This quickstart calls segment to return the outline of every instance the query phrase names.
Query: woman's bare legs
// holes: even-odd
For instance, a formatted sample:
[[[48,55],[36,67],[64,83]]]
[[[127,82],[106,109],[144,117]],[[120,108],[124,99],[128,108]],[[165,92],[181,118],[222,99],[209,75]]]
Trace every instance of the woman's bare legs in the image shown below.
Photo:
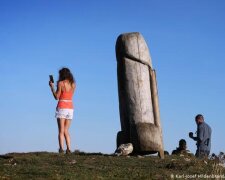
[[[58,125],[58,133],[59,131],[58,136],[59,146],[60,150],[63,150],[64,144],[64,138],[65,128],[65,124],[66,120],[64,119],[57,118],[59,119],[57,119]]]
[[[65,120],[64,125],[64,134],[67,146],[67,150],[71,151],[71,142],[70,138],[69,129],[71,122],[71,120],[67,120],[69,119]]]

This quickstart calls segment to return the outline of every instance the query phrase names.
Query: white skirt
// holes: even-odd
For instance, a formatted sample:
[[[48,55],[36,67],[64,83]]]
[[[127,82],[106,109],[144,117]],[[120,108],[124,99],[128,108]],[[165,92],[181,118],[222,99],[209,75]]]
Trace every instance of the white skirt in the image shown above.
[[[71,120],[73,119],[73,111],[75,110],[71,109],[63,109],[57,108],[56,110],[55,117],[57,118],[61,118]]]

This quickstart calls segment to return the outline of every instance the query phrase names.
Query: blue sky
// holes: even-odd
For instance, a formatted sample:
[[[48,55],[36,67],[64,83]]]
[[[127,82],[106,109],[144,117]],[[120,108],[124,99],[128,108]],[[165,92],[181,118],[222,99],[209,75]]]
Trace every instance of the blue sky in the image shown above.
[[[0,94],[0,154],[11,152],[50,151],[56,152],[58,147],[57,134],[57,125],[54,116],[56,102],[51,95],[48,83],[48,75],[52,73],[57,80],[59,69],[64,66],[69,67],[74,74],[77,82],[77,90],[74,98],[75,108],[75,115],[70,129],[72,140],[72,149],[78,149],[89,152],[96,152],[113,153],[116,147],[116,135],[120,128],[115,49],[115,42],[119,34],[126,32],[140,32],[144,37],[150,49],[153,65],[157,72],[160,108],[165,150],[171,151],[177,146],[179,139],[183,138],[187,140],[189,150],[194,152],[196,147],[194,142],[188,138],[188,132],[197,130],[194,120],[195,115],[199,113],[203,114],[207,123],[211,125],[213,131],[212,142],[212,151],[216,153],[220,151],[225,151],[225,143],[222,139],[225,135],[224,127],[225,123],[225,78],[225,0],[190,0],[186,1],[176,0],[168,1],[164,0],[114,1],[90,1],[28,0],[0,0],[0,75],[1,79]]]

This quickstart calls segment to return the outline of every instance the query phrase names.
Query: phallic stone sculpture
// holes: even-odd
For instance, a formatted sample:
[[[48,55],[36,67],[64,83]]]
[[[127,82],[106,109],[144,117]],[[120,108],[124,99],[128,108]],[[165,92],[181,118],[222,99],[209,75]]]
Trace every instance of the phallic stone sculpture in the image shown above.
[[[134,152],[143,154],[148,153],[154,153],[158,152],[161,158],[164,158],[164,153],[162,133],[160,122],[160,118],[158,96],[155,69],[153,71],[151,59],[147,45],[142,35],[136,32],[137,33],[131,33],[121,34],[117,39],[116,46],[117,68],[119,103],[121,130],[117,135],[117,147],[121,144],[132,143],[134,148]]]

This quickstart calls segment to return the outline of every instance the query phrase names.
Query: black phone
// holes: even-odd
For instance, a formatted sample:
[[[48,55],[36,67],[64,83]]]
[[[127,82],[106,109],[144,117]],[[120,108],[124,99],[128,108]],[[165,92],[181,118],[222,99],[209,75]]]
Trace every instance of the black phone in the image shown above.
[[[49,75],[50,80],[53,84],[54,82],[53,75]]]

